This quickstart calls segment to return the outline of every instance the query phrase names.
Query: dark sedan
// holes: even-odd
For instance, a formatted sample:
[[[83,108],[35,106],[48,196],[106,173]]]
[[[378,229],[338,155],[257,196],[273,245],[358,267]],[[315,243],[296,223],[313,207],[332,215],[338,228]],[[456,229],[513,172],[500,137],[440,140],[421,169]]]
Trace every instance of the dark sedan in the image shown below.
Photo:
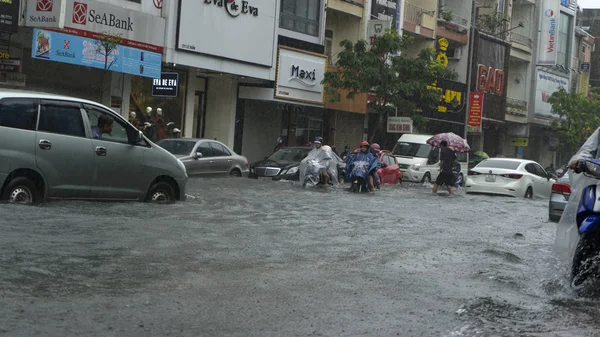
[[[310,147],[284,147],[276,151],[264,160],[256,162],[250,165],[250,172],[249,177],[252,178],[266,177],[271,178],[274,180],[286,180],[299,181],[299,164],[308,154],[313,149]],[[345,167],[344,161],[338,156],[334,154],[338,169],[338,176],[341,182],[342,181]]]

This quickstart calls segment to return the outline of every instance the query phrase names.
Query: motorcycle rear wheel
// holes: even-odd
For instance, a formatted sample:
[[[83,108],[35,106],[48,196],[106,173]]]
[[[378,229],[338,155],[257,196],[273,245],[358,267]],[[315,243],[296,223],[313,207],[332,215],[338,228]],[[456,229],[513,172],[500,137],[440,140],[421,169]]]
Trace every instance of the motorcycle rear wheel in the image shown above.
[[[598,295],[599,290],[591,289],[597,287],[591,287],[589,290],[585,285],[592,281],[596,281],[600,282],[600,232],[597,230],[582,234],[576,248],[572,263],[571,274],[571,285],[578,294],[582,296]]]

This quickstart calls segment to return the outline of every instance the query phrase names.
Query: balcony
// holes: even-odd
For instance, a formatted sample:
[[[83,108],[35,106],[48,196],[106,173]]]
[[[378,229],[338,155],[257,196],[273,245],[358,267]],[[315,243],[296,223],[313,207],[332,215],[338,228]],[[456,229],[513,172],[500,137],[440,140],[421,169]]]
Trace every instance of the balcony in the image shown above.
[[[469,27],[469,20],[455,14],[443,11],[438,11],[438,25],[441,25],[445,23],[454,25],[459,27],[461,30],[468,31]]]
[[[529,48],[532,48],[532,39],[527,36],[520,34],[512,32],[510,35],[510,38],[511,42],[519,43],[520,44],[525,46]]]
[[[435,36],[434,32],[436,25],[436,21],[434,16],[435,10],[429,10],[409,3],[405,3],[405,8],[403,28],[405,31],[424,36],[434,40]]]
[[[510,114],[518,116],[527,116],[528,110],[528,102],[524,100],[507,97],[507,112]]]
[[[458,42],[464,45],[468,43],[469,20],[449,12],[442,11],[438,12],[437,29],[437,33],[438,37],[444,37],[444,38]]]
[[[329,0],[327,4],[327,8],[333,10],[344,13],[349,14],[361,18],[363,17],[363,9],[365,0]]]

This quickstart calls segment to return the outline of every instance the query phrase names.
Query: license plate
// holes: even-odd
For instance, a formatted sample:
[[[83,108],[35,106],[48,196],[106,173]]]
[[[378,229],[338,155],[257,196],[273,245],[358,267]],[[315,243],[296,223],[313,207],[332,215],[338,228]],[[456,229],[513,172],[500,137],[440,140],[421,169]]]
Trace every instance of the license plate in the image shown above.
[[[496,176],[494,175],[490,175],[488,174],[485,179],[486,182],[495,182],[496,180]]]

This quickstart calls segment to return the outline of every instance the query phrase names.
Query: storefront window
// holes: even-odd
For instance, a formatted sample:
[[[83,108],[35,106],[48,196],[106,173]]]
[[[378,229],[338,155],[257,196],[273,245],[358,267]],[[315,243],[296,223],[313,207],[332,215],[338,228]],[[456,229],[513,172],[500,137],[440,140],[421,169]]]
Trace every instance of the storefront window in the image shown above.
[[[149,138],[154,141],[178,136],[177,131],[183,132],[184,124],[184,106],[186,89],[185,84],[187,80],[187,73],[175,70],[171,70],[163,68],[163,73],[178,73],[177,86],[177,96],[173,97],[153,96],[153,78],[133,76],[131,82],[130,113],[130,121],[140,129]],[[135,119],[133,117],[132,111],[135,113]]]
[[[319,11],[321,10],[320,1],[322,0],[281,0],[281,4],[280,27],[286,29],[313,36],[318,36],[319,30]]]
[[[313,141],[315,137],[319,136],[323,137],[325,128],[324,112],[320,111],[309,111],[303,111],[298,113],[297,117],[296,134],[296,143],[301,146]]]

